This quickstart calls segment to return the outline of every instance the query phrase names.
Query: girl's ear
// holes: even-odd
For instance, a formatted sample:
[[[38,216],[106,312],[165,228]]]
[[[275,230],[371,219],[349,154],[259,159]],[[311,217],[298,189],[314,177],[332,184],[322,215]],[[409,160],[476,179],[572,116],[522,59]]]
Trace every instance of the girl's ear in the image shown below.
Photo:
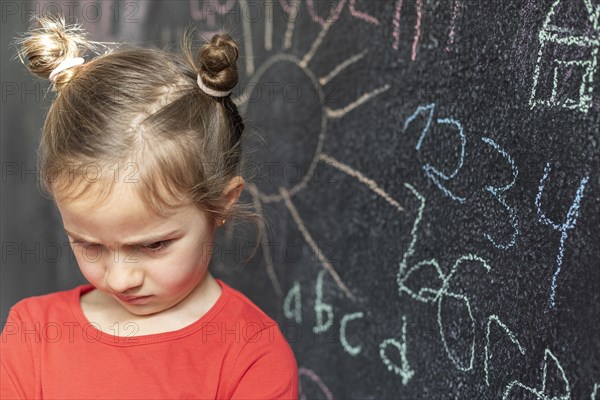
[[[244,189],[245,183],[244,179],[240,176],[236,176],[231,179],[222,193],[222,197],[226,204],[226,213],[228,213],[231,208],[236,203],[240,196],[243,189]]]

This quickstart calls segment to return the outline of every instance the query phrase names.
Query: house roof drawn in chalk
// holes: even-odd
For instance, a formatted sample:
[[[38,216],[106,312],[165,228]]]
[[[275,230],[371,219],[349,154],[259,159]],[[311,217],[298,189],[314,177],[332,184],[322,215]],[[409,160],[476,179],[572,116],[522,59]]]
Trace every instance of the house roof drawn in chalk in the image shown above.
[[[587,113],[592,105],[594,76],[597,72],[600,44],[600,4],[595,4],[590,0],[555,0],[547,14],[538,36],[539,42],[539,49],[536,60],[530,99],[531,108],[542,106],[572,109]]]

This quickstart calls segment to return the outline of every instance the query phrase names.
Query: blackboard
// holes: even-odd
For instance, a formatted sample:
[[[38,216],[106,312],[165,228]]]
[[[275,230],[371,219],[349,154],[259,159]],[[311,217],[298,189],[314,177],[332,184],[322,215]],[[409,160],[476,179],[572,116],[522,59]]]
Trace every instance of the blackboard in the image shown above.
[[[245,265],[241,259],[252,251],[254,231],[238,227],[220,232],[212,272],[240,290],[278,321],[298,360],[301,398],[352,399],[600,399],[600,66],[600,3],[596,0],[388,0],[293,1],[193,0],[161,2],[80,2],[72,11],[96,40],[115,40],[174,47],[190,21],[204,38],[224,29],[241,43],[240,83],[233,95],[245,119],[247,131],[245,169],[248,183],[242,199],[264,213],[267,235],[257,257]],[[34,2],[37,12],[51,7],[49,2]]]

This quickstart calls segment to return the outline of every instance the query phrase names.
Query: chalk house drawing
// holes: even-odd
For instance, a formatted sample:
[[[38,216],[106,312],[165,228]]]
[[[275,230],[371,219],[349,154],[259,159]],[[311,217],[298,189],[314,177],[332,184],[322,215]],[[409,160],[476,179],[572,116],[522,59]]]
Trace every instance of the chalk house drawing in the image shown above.
[[[592,106],[593,92],[593,81],[598,65],[598,55],[600,47],[600,5],[594,5],[591,0],[556,0],[552,5],[545,19],[538,36],[539,46],[533,77],[533,81],[529,103],[532,109],[541,106],[571,109],[587,113]]]
[[[316,95],[312,99],[305,95],[310,103],[298,101],[281,105],[271,102],[271,109],[265,118],[270,119],[293,117],[303,105],[310,111],[311,120],[289,126],[284,133],[267,131],[263,138],[273,151],[265,150],[269,162],[285,166],[296,163],[302,165],[300,176],[292,182],[284,180],[272,180],[267,184],[260,185],[252,183],[247,184],[247,188],[257,212],[263,213],[263,205],[271,203],[280,203],[285,206],[304,239],[323,267],[332,277],[338,287],[352,300],[356,300],[353,294],[338,274],[333,264],[324,254],[322,247],[317,243],[296,207],[294,203],[294,197],[300,195],[317,172],[318,165],[322,163],[352,177],[382,198],[397,211],[404,212],[403,207],[380,187],[376,182],[350,166],[322,151],[329,122],[341,118],[390,89],[391,85],[384,84],[351,100],[346,105],[333,109],[328,103],[324,88],[337,75],[366,56],[369,50],[362,50],[342,61],[333,70],[319,77],[309,66],[337,19],[327,18],[306,54],[299,56],[289,54],[296,24],[298,18],[291,14],[283,41],[282,51],[275,53],[256,68],[251,25],[243,23],[246,71],[249,81],[238,96],[233,99],[243,117],[253,120],[254,115],[249,110],[253,105],[253,97],[261,87],[259,82],[273,78],[272,74],[275,69],[281,69],[302,92]],[[283,290],[275,271],[268,247],[270,239],[264,238],[261,245],[265,259],[266,269],[273,288],[279,297],[283,297]],[[270,51],[273,47],[273,34],[272,19],[267,18],[265,30],[264,49]],[[283,152],[276,149],[293,147],[293,152]],[[225,235],[231,238],[232,232],[230,226]],[[245,0],[239,0],[243,10],[246,4]],[[311,154],[304,152],[298,150],[308,148]]]

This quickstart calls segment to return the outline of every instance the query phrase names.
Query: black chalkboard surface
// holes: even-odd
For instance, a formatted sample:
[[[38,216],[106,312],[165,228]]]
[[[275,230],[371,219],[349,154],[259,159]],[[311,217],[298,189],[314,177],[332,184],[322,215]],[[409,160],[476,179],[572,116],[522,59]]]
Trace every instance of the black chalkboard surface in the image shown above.
[[[86,24],[94,40],[129,39],[161,46],[176,44],[190,20],[206,38],[223,28],[241,42],[240,82],[234,97],[246,121],[248,154],[244,162],[247,185],[242,200],[252,204],[265,215],[267,235],[256,258],[244,266],[242,257],[251,254],[254,233],[240,227],[222,232],[213,263],[213,273],[243,292],[277,321],[297,356],[302,399],[600,399],[600,3],[596,0],[375,0],[190,1],[111,3],[103,8],[111,24]]]

